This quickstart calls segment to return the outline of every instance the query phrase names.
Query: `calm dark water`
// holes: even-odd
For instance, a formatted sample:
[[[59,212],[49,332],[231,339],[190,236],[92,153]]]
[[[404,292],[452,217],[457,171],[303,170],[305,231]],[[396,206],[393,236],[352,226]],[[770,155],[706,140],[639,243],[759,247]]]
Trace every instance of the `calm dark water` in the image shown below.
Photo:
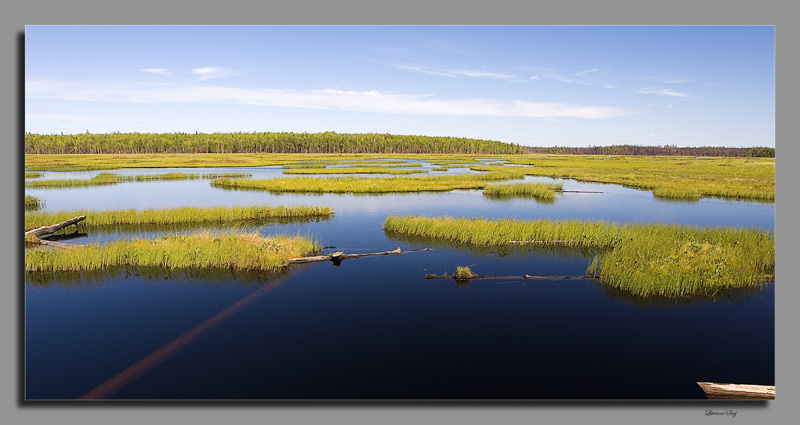
[[[455,216],[530,219],[542,218],[675,223],[774,229],[774,205],[712,199],[695,202],[664,202],[648,193],[615,186],[565,182],[565,190],[596,190],[603,194],[564,194],[551,204],[528,199],[492,200],[475,191],[371,196],[337,195],[273,195],[261,192],[214,189],[205,181],[123,183],[112,187],[25,191],[44,200],[48,210],[140,208],[252,204],[332,206],[336,213],[330,219],[256,226],[263,234],[296,233],[315,237],[321,245],[350,253],[431,247],[431,251],[344,261],[338,268],[324,262],[293,268],[289,276],[211,272],[115,271],[93,274],[25,277],[25,393],[27,399],[76,399],[133,365],[140,367],[107,397],[132,399],[704,399],[696,381],[774,384],[774,283],[755,290],[726,293],[715,299],[642,299],[611,291],[594,281],[583,279],[526,280],[519,278],[476,280],[462,286],[451,280],[427,280],[424,275],[450,273],[463,264],[484,275],[583,275],[592,255],[587,252],[528,248],[496,249],[459,246],[383,233],[381,226],[388,215]],[[79,243],[196,230],[146,228],[87,234],[74,240]],[[278,169],[249,169],[255,179],[281,175]],[[58,178],[92,177],[93,173],[46,173]],[[153,353],[163,353],[166,346],[170,351],[151,363],[141,362]],[[186,169],[191,172],[243,171],[239,169]],[[147,170],[150,174],[182,170]]]

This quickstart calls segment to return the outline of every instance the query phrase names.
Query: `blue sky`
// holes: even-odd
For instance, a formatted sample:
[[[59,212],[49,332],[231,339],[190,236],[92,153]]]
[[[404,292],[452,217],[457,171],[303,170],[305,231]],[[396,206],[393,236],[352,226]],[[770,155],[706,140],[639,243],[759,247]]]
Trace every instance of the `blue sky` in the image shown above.
[[[598,146],[616,144],[700,146],[775,146],[775,34],[773,26],[27,26],[25,30],[25,131],[49,134],[131,132],[293,132],[386,133],[479,138],[535,146]]]

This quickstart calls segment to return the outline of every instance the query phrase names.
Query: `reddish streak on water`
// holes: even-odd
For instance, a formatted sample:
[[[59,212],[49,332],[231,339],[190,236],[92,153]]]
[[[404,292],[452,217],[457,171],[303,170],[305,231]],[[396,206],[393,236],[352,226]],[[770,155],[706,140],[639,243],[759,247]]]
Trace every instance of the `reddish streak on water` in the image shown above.
[[[107,399],[113,396],[118,390],[181,350],[205,332],[222,323],[277,286],[289,280],[289,276],[285,276],[258,289],[202,323],[137,362],[84,395],[79,399]]]

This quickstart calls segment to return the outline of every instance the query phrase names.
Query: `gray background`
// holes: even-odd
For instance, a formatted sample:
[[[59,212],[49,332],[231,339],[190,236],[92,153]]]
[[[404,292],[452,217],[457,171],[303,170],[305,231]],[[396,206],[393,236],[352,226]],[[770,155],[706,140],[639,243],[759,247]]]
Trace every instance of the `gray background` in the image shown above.
[[[86,0],[58,1],[31,0],[3,5],[0,14],[2,48],[6,62],[2,68],[3,144],[10,148],[0,167],[6,200],[2,220],[11,235],[4,238],[2,258],[6,278],[0,280],[0,324],[3,342],[0,349],[0,422],[11,424],[36,423],[59,424],[156,423],[225,424],[373,424],[445,424],[614,423],[782,423],[797,421],[794,405],[797,399],[797,329],[798,309],[793,306],[798,291],[790,271],[798,230],[792,219],[797,209],[797,168],[789,163],[798,154],[792,121],[797,121],[797,31],[790,2],[766,1],[676,1],[652,3],[643,1],[582,1],[536,2],[496,0],[486,2],[445,0],[363,1],[348,0],[335,2],[295,0],[284,4],[237,0],[219,2],[179,0],[143,0],[125,2]],[[24,101],[24,26],[45,24],[94,25],[176,24],[213,25],[229,24],[272,25],[301,24],[402,24],[595,25],[776,25],[777,198],[776,215],[777,252],[776,373],[777,400],[769,402],[572,402],[383,402],[289,403],[241,402],[209,403],[177,402],[23,403],[22,398],[23,308],[22,239],[18,236],[22,229]],[[737,412],[736,416],[705,416],[706,409]]]

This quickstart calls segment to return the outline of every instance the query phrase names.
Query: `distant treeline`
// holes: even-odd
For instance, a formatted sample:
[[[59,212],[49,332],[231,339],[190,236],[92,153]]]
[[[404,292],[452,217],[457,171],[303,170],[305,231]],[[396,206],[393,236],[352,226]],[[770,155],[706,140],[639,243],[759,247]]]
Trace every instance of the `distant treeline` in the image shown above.
[[[526,153],[537,154],[566,154],[589,155],[638,155],[661,156],[697,156],[720,157],[775,157],[775,148],[765,147],[736,148],[726,147],[698,147],[656,146],[617,145],[611,146],[575,147],[525,147]]]
[[[128,133],[56,135],[46,135],[31,133],[25,134],[25,154],[135,154],[170,153],[423,153],[427,154],[446,153],[471,154],[524,154],[523,146],[495,141],[464,138],[367,133],[361,134],[339,134],[334,132],[316,133],[267,132],[255,133],[161,133]]]

